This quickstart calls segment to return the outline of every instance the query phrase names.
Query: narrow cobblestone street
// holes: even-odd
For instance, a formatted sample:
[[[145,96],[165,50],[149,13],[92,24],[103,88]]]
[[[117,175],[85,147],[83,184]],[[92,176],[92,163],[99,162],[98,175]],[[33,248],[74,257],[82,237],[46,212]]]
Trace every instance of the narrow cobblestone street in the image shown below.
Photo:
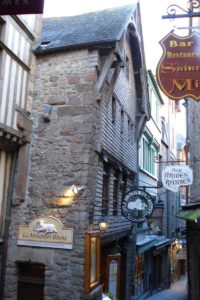
[[[170,289],[167,289],[163,291],[159,292],[154,295],[147,298],[145,299],[152,300],[187,300],[186,282],[186,277],[184,277],[179,280],[179,281],[174,284],[172,284]]]

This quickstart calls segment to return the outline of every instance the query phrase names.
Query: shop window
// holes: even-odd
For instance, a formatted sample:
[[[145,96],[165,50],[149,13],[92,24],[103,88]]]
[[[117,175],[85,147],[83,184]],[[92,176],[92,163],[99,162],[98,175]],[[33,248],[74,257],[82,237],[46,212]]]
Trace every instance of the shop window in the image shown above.
[[[45,267],[43,264],[35,263],[25,263],[21,262],[19,263],[18,264],[18,285],[17,300],[35,300],[35,299],[39,300],[43,300],[44,298],[44,289],[45,271]]]
[[[102,214],[106,215],[108,214],[109,202],[109,186],[110,172],[110,168],[109,164],[105,163],[104,162],[103,174],[103,178],[102,195]]]
[[[85,238],[85,292],[88,293],[92,290],[99,284],[100,280],[100,240],[99,233],[93,233],[95,232],[91,233],[86,233]]]
[[[115,217],[118,213],[118,208],[119,192],[120,178],[120,174],[118,170],[115,170],[114,174],[113,191],[113,214]]]

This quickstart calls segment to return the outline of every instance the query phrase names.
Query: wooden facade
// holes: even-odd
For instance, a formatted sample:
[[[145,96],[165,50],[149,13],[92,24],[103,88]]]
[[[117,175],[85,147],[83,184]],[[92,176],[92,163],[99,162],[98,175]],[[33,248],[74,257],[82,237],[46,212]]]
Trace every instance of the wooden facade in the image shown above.
[[[3,291],[5,276],[5,271],[7,252],[8,235],[12,205],[16,203],[15,196],[19,196],[24,199],[26,182],[27,178],[28,152],[26,156],[20,154],[27,148],[30,141],[32,126],[32,122],[30,117],[32,102],[32,92],[34,68],[34,63],[32,51],[33,44],[38,35],[41,21],[39,17],[33,16],[6,16],[0,17],[0,232],[1,264],[0,269],[1,285],[1,299],[3,299]],[[14,192],[14,181],[18,187],[18,193]]]
[[[25,199],[18,193],[20,186],[15,184],[14,196],[16,207],[12,209],[11,232],[8,248],[8,263],[6,273],[6,297],[15,298],[17,294],[17,275],[21,271],[19,262],[26,265],[30,262],[45,269],[45,278],[40,285],[43,289],[42,299],[48,299],[50,294],[52,299],[81,299],[100,300],[103,292],[111,291],[111,274],[117,275],[114,292],[119,300],[131,299],[133,287],[135,244],[135,237],[132,231],[132,224],[123,217],[121,211],[121,204],[128,189],[134,185],[137,173],[138,161],[138,142],[146,121],[149,117],[147,89],[143,48],[142,35],[138,5],[131,8],[109,10],[107,14],[96,11],[90,20],[90,15],[77,16],[74,24],[67,26],[57,26],[54,20],[44,21],[43,38],[50,33],[54,36],[51,41],[42,40],[41,44],[34,49],[37,56],[37,63],[32,116],[33,121],[30,157],[28,174],[22,166],[17,173],[22,180],[27,175],[27,187],[25,191]],[[41,216],[55,216],[65,228],[73,228],[73,243],[70,249],[58,249],[50,244],[45,247],[35,246],[31,247],[33,241],[28,241],[29,245],[18,245],[18,237],[17,230],[19,225],[30,224],[32,220]],[[113,20],[106,30],[113,26],[119,40],[92,41],[88,43],[78,44],[82,28],[79,24],[83,19],[87,25],[99,16],[99,22],[95,22],[95,26],[104,26],[100,21],[109,14],[120,19],[124,11],[129,13],[125,17],[125,22],[119,28]],[[76,196],[70,205],[61,207],[58,200],[71,185],[84,187]],[[57,41],[68,44],[69,38],[64,39],[71,27],[78,30],[74,45],[56,49]],[[108,230],[104,234],[99,231],[99,218],[105,215],[108,217]],[[16,125],[23,129],[24,120]],[[24,152],[18,153],[23,157],[27,153],[22,146]],[[56,22],[64,22],[65,18],[58,18]],[[44,234],[38,232],[38,237],[45,238]],[[25,280],[20,288],[26,289]],[[88,34],[85,30],[83,34],[89,39]],[[89,29],[94,30],[94,23]],[[114,267],[114,274],[109,270]],[[65,21],[73,21],[74,17]],[[100,27],[98,33],[104,31]],[[59,35],[59,30],[65,30]],[[15,285],[15,289],[9,288]]]

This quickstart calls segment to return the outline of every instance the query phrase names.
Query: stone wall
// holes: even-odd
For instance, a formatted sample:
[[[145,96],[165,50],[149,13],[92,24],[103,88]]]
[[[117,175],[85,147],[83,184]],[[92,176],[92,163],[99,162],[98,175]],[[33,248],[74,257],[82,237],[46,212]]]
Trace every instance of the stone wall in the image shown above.
[[[97,69],[99,59],[97,51],[77,50],[73,51],[47,54],[37,58],[37,62],[34,98],[32,110],[33,124],[33,130],[30,154],[28,184],[25,201],[13,207],[11,221],[7,263],[5,299],[16,299],[17,283],[17,274],[16,261],[35,262],[45,264],[45,281],[44,300],[50,300],[66,299],[70,300],[87,299],[99,299],[101,292],[101,286],[86,297],[84,293],[84,254],[85,250],[84,235],[89,227],[89,212],[96,200],[101,208],[102,178],[102,163],[99,159],[99,144],[120,162],[122,166],[133,173],[137,171],[137,142],[134,135],[137,110],[133,70],[131,70],[130,79],[125,81],[125,73],[122,69],[115,91],[115,95],[117,99],[118,111],[116,118],[115,128],[106,125],[105,120],[110,121],[110,102],[107,108],[105,104],[106,100],[105,94],[100,102],[96,100],[96,91]],[[64,228],[74,228],[73,250],[68,250],[17,246],[17,230],[19,225],[28,225],[32,219],[42,216],[52,216],[60,220]],[[64,190],[73,184],[85,187],[84,191],[80,193],[69,207],[58,207],[56,201],[59,196],[63,194]],[[112,225],[109,230],[121,230],[123,226],[129,229],[131,224],[124,219],[120,214],[116,217],[111,218]],[[123,134],[120,129],[121,116],[120,111],[121,107],[125,113],[125,130]],[[133,125],[131,135],[128,126],[129,122]],[[128,295],[130,295],[130,286],[127,282]],[[106,84],[104,92],[106,93]]]
[[[96,75],[95,62],[95,53],[90,53],[86,50],[66,54],[62,53],[45,56],[37,60],[36,88],[34,93],[33,114],[33,136],[31,144],[31,151],[28,184],[28,189],[25,202],[13,209],[9,243],[6,282],[6,299],[16,299],[17,281],[16,261],[31,261],[45,264],[45,299],[80,299],[83,293],[84,281],[84,234],[88,227],[88,217],[89,205],[94,199],[98,156],[95,151],[95,142],[97,138],[99,113],[98,106],[94,101]],[[28,224],[34,217],[51,215],[59,219],[63,224],[64,228],[74,228],[73,250],[43,249],[17,246],[17,226]],[[58,195],[62,194],[64,189],[73,184],[84,186],[85,190],[78,196],[70,207],[56,207],[55,202]],[[51,107],[48,122],[45,114],[45,110],[50,105]]]

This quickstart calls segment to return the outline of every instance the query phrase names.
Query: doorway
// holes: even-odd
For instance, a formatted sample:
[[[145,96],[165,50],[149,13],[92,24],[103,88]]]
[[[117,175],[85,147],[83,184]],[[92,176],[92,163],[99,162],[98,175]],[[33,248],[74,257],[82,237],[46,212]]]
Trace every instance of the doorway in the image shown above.
[[[17,300],[35,300],[35,299],[39,300],[43,300],[44,298],[44,289],[45,271],[45,267],[43,264],[35,263],[29,263],[19,262],[21,263],[17,263],[18,269],[18,285],[17,296]]]

